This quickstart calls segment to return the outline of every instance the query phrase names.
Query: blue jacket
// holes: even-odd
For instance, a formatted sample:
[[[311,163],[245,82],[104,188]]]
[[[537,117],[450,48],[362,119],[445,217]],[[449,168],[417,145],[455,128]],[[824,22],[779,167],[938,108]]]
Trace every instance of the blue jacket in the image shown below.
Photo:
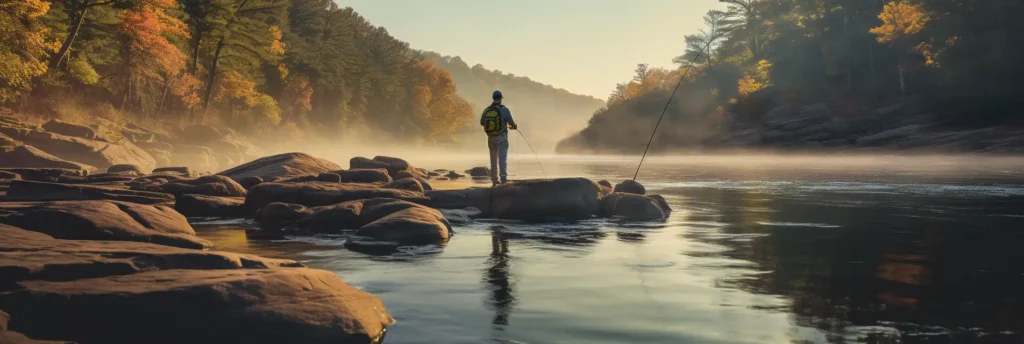
[[[500,114],[503,121],[510,125],[516,125],[513,117],[508,107],[502,105],[500,109]],[[483,118],[483,112],[481,115],[480,125],[484,125]],[[507,127],[501,129],[503,134],[507,133]],[[487,112],[485,108],[484,113]]]

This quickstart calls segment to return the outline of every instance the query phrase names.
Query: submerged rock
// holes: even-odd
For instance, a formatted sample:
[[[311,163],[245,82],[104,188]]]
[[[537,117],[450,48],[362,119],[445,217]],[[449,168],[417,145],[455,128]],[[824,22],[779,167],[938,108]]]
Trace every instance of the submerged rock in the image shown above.
[[[188,194],[176,198],[175,209],[181,214],[188,217],[243,217],[249,215],[244,206],[244,197],[225,197],[211,196],[196,194]]]
[[[633,220],[657,220],[667,218],[671,212],[671,208],[667,204],[664,199],[657,195],[647,196],[629,193],[624,193],[616,192],[604,198],[601,202],[601,215],[611,217],[620,217]]]
[[[619,193],[628,193],[640,195],[645,195],[646,191],[643,185],[633,180],[623,180],[623,181],[615,185],[614,192]]]
[[[285,179],[308,175],[317,175],[342,169],[332,162],[302,153],[285,153],[261,158],[218,173],[218,175],[226,176],[236,181],[246,177],[260,177],[264,182],[276,178]]]
[[[530,221],[567,220],[577,220],[589,218],[598,213],[600,206],[600,199],[601,195],[600,186],[592,181],[582,178],[563,178],[563,179],[518,181],[504,184],[494,187],[491,201],[490,214],[497,218]]]
[[[166,193],[132,190],[117,187],[93,185],[74,185],[55,183],[28,181],[13,181],[4,200],[9,201],[36,202],[41,201],[66,201],[99,200],[123,201],[144,204],[156,204],[174,202],[174,197]]]
[[[0,223],[47,234],[59,239],[133,241],[159,244],[178,247],[202,249],[211,247],[211,243],[197,237],[185,217],[170,207],[145,205],[126,202],[104,201],[57,201],[55,202],[0,202]]]

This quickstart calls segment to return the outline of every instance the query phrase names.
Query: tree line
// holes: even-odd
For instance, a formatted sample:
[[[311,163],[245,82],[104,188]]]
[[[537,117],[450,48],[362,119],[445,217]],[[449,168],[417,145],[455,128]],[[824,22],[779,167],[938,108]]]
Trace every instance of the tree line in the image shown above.
[[[638,65],[633,80],[619,84],[603,108],[591,118],[586,128],[560,143],[560,151],[595,150],[634,153],[646,143],[654,124],[677,82],[685,76],[654,149],[693,144],[708,139],[727,116],[739,121],[758,122],[768,103],[794,105],[825,102],[840,116],[859,116],[867,110],[912,96],[928,99],[951,125],[975,126],[1014,123],[1024,119],[1016,113],[1024,98],[1024,89],[1016,86],[1024,75],[1024,45],[1019,44],[1019,33],[1024,31],[1024,2],[1009,0],[720,0],[727,9],[709,11],[704,18],[706,28],[685,37],[683,53],[673,59],[679,68],[667,69]]]
[[[444,56],[431,52],[425,52],[424,56],[430,61],[450,72],[459,89],[459,94],[469,101],[478,112],[490,105],[492,90],[501,90],[507,98],[506,102],[513,112],[515,118],[528,130],[538,149],[550,149],[560,139],[582,127],[593,113],[604,105],[604,101],[590,96],[575,94],[570,91],[535,81],[525,76],[519,76],[497,70],[489,70],[479,63],[471,66],[458,56]],[[480,131],[474,121],[465,129],[474,132]]]
[[[471,105],[458,95],[451,74],[355,12],[326,0],[2,0],[0,15],[0,106],[57,116],[62,104],[73,101],[75,107],[99,107],[131,119],[152,119],[176,123],[219,123],[253,135],[277,131],[298,136],[334,137],[347,129],[362,128],[378,130],[412,140],[434,141],[456,131],[474,112]]]

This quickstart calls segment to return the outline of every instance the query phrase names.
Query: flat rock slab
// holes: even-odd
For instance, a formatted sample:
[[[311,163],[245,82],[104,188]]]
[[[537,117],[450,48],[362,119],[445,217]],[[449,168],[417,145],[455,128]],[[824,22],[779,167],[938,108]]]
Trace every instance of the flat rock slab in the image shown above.
[[[224,197],[189,194],[176,198],[175,209],[184,216],[191,217],[245,217],[248,213],[244,205],[245,199],[242,197]]]
[[[5,171],[18,174],[25,180],[51,182],[55,182],[64,177],[84,177],[88,175],[88,171],[76,168],[75,169],[57,168],[19,168],[0,168],[0,171]]]
[[[486,214],[490,212],[490,205],[493,188],[467,188],[469,189],[447,190],[440,190],[426,191],[425,194],[430,200],[427,205],[439,209],[462,209],[470,207],[476,208]]]
[[[304,267],[299,263],[289,260],[273,259],[243,254],[187,249],[147,243],[116,241],[70,240],[56,239],[49,235],[0,224],[0,290],[15,290],[19,282],[34,280],[55,281],[69,281],[78,279],[117,276],[149,271],[177,269],[205,270],[246,269],[268,269],[290,267]]]
[[[259,177],[265,181],[271,181],[279,179],[286,179],[309,175],[317,175],[327,172],[341,170],[341,167],[329,161],[311,156],[303,153],[285,153],[261,158],[218,173],[218,175],[226,176],[236,181],[246,177]]]
[[[162,270],[119,276],[84,279],[64,282],[28,281],[20,284],[25,289],[0,294],[0,302],[11,315],[10,328],[36,338],[62,338],[89,343],[371,343],[380,337],[385,327],[394,322],[379,299],[345,283],[335,274],[328,271],[297,268],[265,270]]]
[[[155,187],[147,188],[179,196],[189,194],[197,194],[211,196],[242,197],[246,195],[247,191],[242,185],[228,177],[219,175],[210,175],[201,177],[194,179],[184,179],[169,181],[166,183]]]
[[[7,194],[6,201],[22,201],[27,202],[50,201],[106,200],[121,201],[145,204],[158,204],[174,202],[174,197],[166,193],[132,190],[126,188],[92,185],[77,185],[29,181],[13,181]]]
[[[67,160],[83,163],[104,170],[113,165],[122,164],[133,164],[145,170],[152,170],[156,163],[153,157],[140,148],[129,142],[125,141],[116,144],[107,142],[46,132],[32,131],[22,139],[25,143],[36,147],[48,153]]]
[[[196,236],[194,230],[188,223],[185,217],[170,207],[111,201],[57,201],[53,202],[0,202],[0,223],[47,234],[60,239],[134,241],[188,248],[201,249],[212,247],[211,243]]]
[[[30,145],[20,145],[8,151],[0,150],[0,167],[15,168],[54,168],[96,171],[96,168],[91,166],[66,160],[50,154],[43,151]]]
[[[262,183],[251,188],[246,197],[246,206],[250,209],[260,209],[271,202],[278,202],[303,205],[308,207],[330,205],[354,200],[378,198],[390,198],[399,199],[421,204],[426,204],[429,200],[423,194],[405,190],[387,189],[381,188],[377,185],[321,182],[306,182],[304,183]]]

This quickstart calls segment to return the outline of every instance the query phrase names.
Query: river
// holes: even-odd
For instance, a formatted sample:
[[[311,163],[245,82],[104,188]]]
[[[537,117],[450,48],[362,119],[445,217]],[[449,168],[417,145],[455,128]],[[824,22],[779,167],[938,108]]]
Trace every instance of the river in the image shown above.
[[[655,158],[646,163],[638,178],[650,193],[662,194],[675,210],[666,221],[633,223],[597,219],[577,223],[532,225],[487,220],[455,227],[456,234],[445,247],[414,247],[389,256],[372,256],[345,250],[343,236],[298,237],[280,241],[247,240],[240,228],[253,225],[243,221],[195,221],[198,232],[224,250],[295,259],[309,266],[337,272],[346,282],[379,296],[397,321],[388,331],[385,343],[600,343],[1015,343],[1024,341],[1024,164],[1015,158],[862,156],[858,157],[688,156]],[[576,176],[615,181],[633,177],[637,157],[542,157],[543,173],[533,156],[514,154],[511,159],[512,178]],[[421,167],[466,169],[485,158],[432,158],[412,161]],[[435,183],[436,187],[453,188],[471,185],[465,181]]]

